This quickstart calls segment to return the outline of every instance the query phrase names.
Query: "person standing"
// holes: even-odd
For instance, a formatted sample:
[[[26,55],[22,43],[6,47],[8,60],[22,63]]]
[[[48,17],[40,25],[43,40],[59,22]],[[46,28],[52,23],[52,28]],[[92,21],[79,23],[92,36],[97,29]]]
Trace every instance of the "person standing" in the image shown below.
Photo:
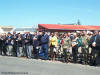
[[[91,57],[90,65],[95,65],[93,66],[100,65],[100,36],[98,31],[94,31],[94,34],[91,38],[89,42],[89,46],[92,48]]]
[[[81,39],[82,37],[82,44],[81,48],[82,54],[82,59],[81,57],[82,61],[83,64],[88,64],[88,59],[89,61],[88,57],[89,59],[88,54],[89,54],[88,45],[88,39],[87,34],[84,30],[82,33]]]
[[[24,42],[25,46],[25,50],[27,58],[30,58],[28,59],[32,58],[32,36],[28,31],[25,35]]]
[[[23,44],[23,41],[22,36],[19,32],[17,39],[16,38],[17,44],[16,43],[17,47],[17,57],[22,57],[23,55],[23,46],[22,48]]]
[[[63,38],[63,42],[62,46],[63,50],[64,58],[65,59],[64,62],[68,63],[69,61],[70,52],[69,52],[71,45],[71,40],[69,36],[67,35],[69,34],[65,34]]]
[[[51,33],[51,35],[49,39],[49,43],[50,51],[50,56],[52,61],[55,61],[56,56],[56,52],[57,42],[58,44],[57,38],[54,33]]]
[[[13,54],[13,47],[14,41],[13,41],[11,33],[8,33],[8,36],[6,38],[6,44],[7,48],[6,46],[7,50],[7,54],[8,56],[12,56]]]
[[[47,33],[48,32],[44,32],[43,30],[42,35],[40,41],[41,41],[41,45],[42,49],[41,47],[43,55],[42,58],[44,60],[48,60],[48,49],[49,37]]]
[[[17,57],[17,43],[16,38],[17,40],[17,36],[16,32],[13,32],[12,36],[13,42],[14,40],[13,49],[13,56]]]
[[[6,54],[7,51],[6,46],[5,42],[6,44],[6,34],[2,34],[2,36],[0,38],[0,45],[1,49],[0,47],[1,51],[1,55],[7,56],[7,52]],[[3,55],[2,53],[3,51]]]
[[[78,57],[77,58],[78,50],[78,40],[77,42],[78,38],[76,33],[72,34],[74,35],[74,39],[72,41],[72,50],[73,62],[76,63],[77,63]]]
[[[0,55],[2,55],[2,50],[3,52],[2,47],[2,39],[3,41],[2,36],[0,33]]]
[[[33,37],[33,45],[32,43],[33,47],[33,53],[34,59],[38,59],[39,57],[39,42],[37,33],[35,33]]]

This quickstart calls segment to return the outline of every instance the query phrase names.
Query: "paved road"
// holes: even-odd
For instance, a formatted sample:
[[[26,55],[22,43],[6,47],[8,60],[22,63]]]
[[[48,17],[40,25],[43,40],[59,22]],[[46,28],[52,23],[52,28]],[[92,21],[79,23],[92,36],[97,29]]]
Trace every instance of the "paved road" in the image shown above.
[[[59,62],[44,61],[42,60],[29,59],[21,58],[12,57],[0,56],[0,75],[100,75],[100,67],[96,67],[90,66],[86,65],[88,66],[77,64],[70,64],[72,63],[67,64]],[[13,74],[10,74],[11,73]]]

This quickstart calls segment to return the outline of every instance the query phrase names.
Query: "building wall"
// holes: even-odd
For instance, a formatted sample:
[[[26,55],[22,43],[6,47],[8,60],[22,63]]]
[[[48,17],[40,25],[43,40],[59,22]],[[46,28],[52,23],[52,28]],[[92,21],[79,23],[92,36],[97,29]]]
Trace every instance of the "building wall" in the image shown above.
[[[0,26],[0,30],[1,32],[0,33],[7,33],[12,31],[13,29],[13,27],[11,26]]]

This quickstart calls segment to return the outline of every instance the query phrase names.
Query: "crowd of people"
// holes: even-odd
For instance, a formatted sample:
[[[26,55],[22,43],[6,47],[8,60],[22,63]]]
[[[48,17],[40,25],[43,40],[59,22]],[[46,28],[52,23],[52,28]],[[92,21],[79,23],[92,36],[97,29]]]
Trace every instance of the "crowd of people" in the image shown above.
[[[93,33],[91,32],[87,33],[87,31],[70,32],[62,33],[56,32],[52,33],[44,31],[41,31],[37,32],[29,33],[31,32],[25,32],[24,34],[13,32],[12,34],[8,32],[7,34],[0,34],[0,55],[5,56],[23,57],[25,57],[29,59],[40,59],[44,60],[59,61],[66,63],[70,63],[68,62],[75,63],[86,64],[96,66],[100,65],[100,36],[98,31],[93,31]]]

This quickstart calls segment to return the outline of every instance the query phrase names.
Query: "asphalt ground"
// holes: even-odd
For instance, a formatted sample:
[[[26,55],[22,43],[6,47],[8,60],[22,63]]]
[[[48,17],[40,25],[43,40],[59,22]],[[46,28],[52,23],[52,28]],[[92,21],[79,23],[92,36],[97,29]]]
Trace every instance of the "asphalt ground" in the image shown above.
[[[42,60],[38,59],[40,60],[30,59],[22,58],[14,57],[0,56],[0,75],[100,75],[100,67],[96,67],[87,65],[76,64],[68,63],[68,64],[57,61]]]

